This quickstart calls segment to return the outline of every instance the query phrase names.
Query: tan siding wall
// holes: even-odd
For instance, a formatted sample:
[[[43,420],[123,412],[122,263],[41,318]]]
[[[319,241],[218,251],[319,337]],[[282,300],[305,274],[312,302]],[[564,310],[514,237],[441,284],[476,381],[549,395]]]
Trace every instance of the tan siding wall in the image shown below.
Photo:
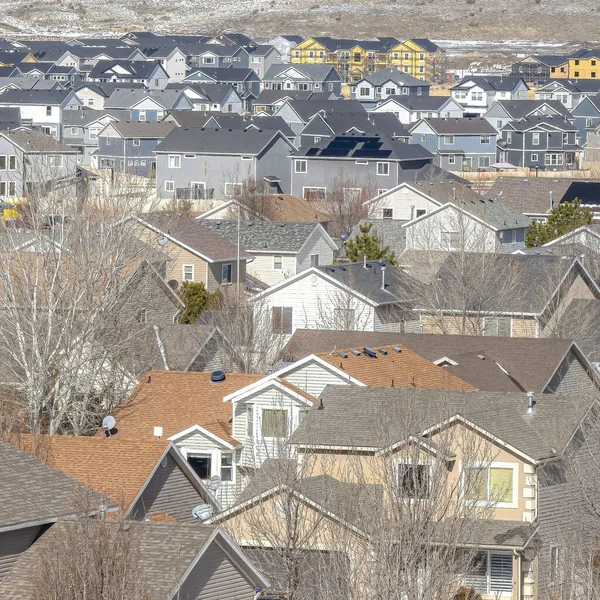
[[[537,322],[535,318],[531,317],[525,317],[521,318],[513,318],[512,325],[512,337],[522,337],[533,338],[537,337]]]

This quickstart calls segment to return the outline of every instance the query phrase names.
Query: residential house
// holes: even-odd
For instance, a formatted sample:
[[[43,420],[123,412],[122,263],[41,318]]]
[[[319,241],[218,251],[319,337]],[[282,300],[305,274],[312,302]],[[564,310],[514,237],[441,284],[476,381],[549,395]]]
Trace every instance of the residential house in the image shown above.
[[[535,177],[529,178],[505,177],[498,177],[486,194],[492,197],[501,197],[505,204],[539,222],[544,222],[553,208],[557,208],[562,202],[571,202],[577,198],[592,211],[595,219],[600,219],[600,215],[595,207],[598,205],[598,196],[600,192],[600,182],[580,179]]]
[[[124,61],[145,61],[146,57],[139,49],[124,45],[120,46],[106,47],[93,47],[71,46],[65,51],[63,55],[55,60],[54,64],[60,67],[71,67],[80,72],[89,72],[101,61],[121,60]]]
[[[577,136],[577,143],[584,148],[587,160],[591,161],[595,161],[594,150],[598,147],[596,143],[591,145],[595,148],[590,148],[589,157],[586,146],[588,139],[588,133],[591,133],[593,140],[595,131],[600,122],[600,95],[595,96],[585,96],[571,111],[572,121],[578,131]]]
[[[437,335],[414,333],[366,332],[297,329],[281,353],[291,362],[299,361],[312,354],[329,355],[333,348],[351,348],[365,346],[375,349],[392,346],[411,351],[441,367],[479,390],[494,392],[519,392],[524,389],[539,393],[558,393],[593,392],[598,384],[588,359],[577,344],[571,340],[555,338],[523,338],[499,336],[498,328],[490,327],[483,336],[454,335]],[[530,358],[526,361],[522,360],[523,355]]]
[[[103,508],[108,509],[115,507],[107,503],[103,496],[92,491],[74,479],[59,471],[48,467],[6,441],[0,440],[0,455],[2,463],[0,474],[0,586],[12,569],[19,558],[43,532],[52,526],[59,518],[77,515],[82,507],[78,505],[78,497],[89,493],[90,513],[100,513]],[[4,588],[0,587],[0,592],[5,597]]]
[[[214,198],[219,199],[232,197],[243,192],[243,184],[249,180],[266,181],[273,189],[273,193],[289,193],[291,188],[289,154],[295,148],[280,131],[250,129],[224,129],[202,128],[188,129],[177,127],[156,147],[157,175],[157,192],[160,199],[182,198],[201,199]]]
[[[318,113],[343,113],[358,114],[366,111],[358,101],[346,100],[335,100],[323,99],[319,101],[315,100],[294,100],[285,101],[273,114],[282,117],[294,132],[298,135],[310,120]]]
[[[483,198],[473,190],[454,181],[442,180],[403,183],[366,202],[368,209],[367,219],[397,221],[401,222],[406,240],[405,247],[410,250],[448,251],[467,248],[474,251],[507,252],[524,246],[526,233],[531,221],[520,212],[502,202],[501,198],[490,196]]]
[[[241,450],[241,443],[233,437],[232,426],[233,409],[231,404],[223,401],[226,396],[261,379],[262,375],[223,373],[163,371],[149,371],[142,379],[130,398],[112,411],[117,424],[117,431],[112,434],[115,439],[148,443],[159,437],[172,443],[188,462],[200,480],[206,482],[216,476],[220,477],[221,483],[215,494],[217,501],[223,506],[231,506],[242,487],[242,482],[238,475],[239,454]],[[102,431],[98,435],[105,436]]]
[[[18,51],[14,49],[6,50],[0,51],[0,66],[14,66],[20,63],[33,63],[37,62],[37,58],[34,55],[27,51]]]
[[[166,122],[134,121],[116,121],[108,123],[97,135],[98,139],[98,163],[100,168],[135,174],[139,176],[153,178],[156,173],[156,159],[154,152],[158,146],[175,127],[174,123]]]
[[[530,117],[541,117],[548,116],[565,118],[572,121],[571,114],[568,110],[562,103],[555,100],[524,100],[506,101],[502,100],[496,102],[484,113],[483,118],[487,120],[499,133],[509,121],[516,121]]]
[[[433,156],[429,151],[417,144],[408,144],[393,137],[353,133],[331,138],[324,138],[318,142],[308,142],[293,153],[291,192],[294,196],[305,199],[322,199],[337,188],[342,188],[344,193],[361,197],[376,190],[380,193],[397,185],[407,177],[414,174],[424,166],[432,162]]]
[[[289,60],[282,60],[282,55],[279,49],[270,44],[261,44],[247,48],[247,49],[250,54],[250,68],[254,70],[261,82],[270,68],[273,64],[289,63]]]
[[[568,59],[568,65],[569,77],[578,80],[595,79],[600,78],[600,50],[596,49],[581,49],[572,54]]]
[[[329,65],[307,64],[273,64],[265,74],[263,80],[263,87],[267,90],[290,90],[324,92],[322,91],[332,92],[338,96],[341,94],[341,78],[335,68]]]
[[[82,106],[82,102],[78,99],[72,91],[64,90],[40,90],[32,89],[27,91],[21,90],[8,90],[0,95],[0,107],[16,107],[20,109],[21,119],[24,125],[30,125],[40,129],[44,133],[60,139],[60,127],[62,120],[62,111],[67,110],[77,110]]]
[[[370,109],[370,112],[376,114],[389,112],[395,115],[399,119],[401,123],[407,125],[418,121],[424,118],[435,118],[458,119],[464,117],[464,108],[451,98],[443,96],[396,96],[388,96],[385,100],[379,101],[375,107]]]
[[[443,118],[427,118],[418,122],[410,128],[413,144],[419,144],[435,155],[434,164],[450,171],[487,171],[496,161],[496,142],[497,134],[496,130],[487,120],[480,118],[447,119]]]
[[[302,92],[295,90],[286,91],[282,90],[262,90],[253,103],[253,110],[255,114],[262,112],[271,114],[286,102],[292,100],[311,100],[315,101],[332,100],[337,100],[337,96],[332,92],[323,92],[319,93],[306,91]]]
[[[196,474],[175,445],[164,439],[152,438],[132,439],[101,430],[102,435],[93,437],[86,436],[46,435],[33,437],[29,434],[14,435],[9,440],[18,448],[37,458],[50,467],[66,474],[101,494],[110,502],[120,506],[126,518],[142,521],[157,515],[166,515],[179,522],[188,523],[200,520],[191,511],[200,504],[208,504],[215,513],[220,511],[221,507],[204,483]]]
[[[106,101],[117,88],[124,89],[143,89],[144,85],[140,83],[135,84],[131,83],[124,84],[111,82],[93,83],[85,82],[73,87],[74,94],[80,99],[84,106],[98,110],[104,109]]]
[[[518,100],[527,99],[529,88],[522,77],[498,76],[471,76],[464,79],[451,89],[452,98],[465,108],[465,114],[482,115],[496,100]]]
[[[98,110],[82,107],[82,110],[65,110],[62,115],[61,132],[61,138],[64,144],[73,148],[78,152],[80,165],[98,168],[98,136],[107,124],[117,122],[118,118],[112,111]]]
[[[238,92],[230,85],[212,84],[192,84],[174,83],[167,86],[167,90],[171,90],[181,92],[189,99],[193,106],[193,110],[207,112],[224,112],[242,114],[245,112],[244,105],[244,101]]]
[[[364,331],[402,331],[406,322],[414,319],[409,300],[405,299],[407,286],[413,287],[419,284],[399,269],[382,261],[365,261],[365,262],[313,267],[309,268],[286,280],[270,287],[253,299],[261,311],[268,310],[272,313],[272,326],[274,333],[289,337],[297,328],[320,329],[344,329]]]
[[[126,89],[116,88],[105,102],[105,109],[109,109],[120,116],[123,120],[156,122],[162,120],[166,114],[172,110],[193,110],[193,103],[182,91],[169,89],[163,90]]]
[[[178,82],[183,80],[186,76],[188,68],[187,65],[187,54],[183,51],[175,44],[144,47],[140,49],[148,59],[159,62],[162,66],[167,74],[170,82]]]
[[[594,96],[600,93],[600,81],[592,80],[580,80],[566,79],[568,80],[550,81],[545,85],[535,90],[535,99],[540,100],[557,100],[564,104],[567,109],[573,110],[585,96]]]
[[[351,98],[360,101],[367,108],[374,108],[377,102],[384,100],[391,96],[428,96],[430,85],[421,80],[401,72],[398,67],[393,66],[368,75],[363,79],[351,85]]]
[[[142,83],[147,89],[164,89],[169,81],[169,77],[167,73],[160,63],[149,61],[104,60],[100,60],[91,70],[88,76],[88,81],[94,82]]]
[[[249,561],[232,539],[222,529],[202,524],[181,524],[169,522],[140,522],[127,524],[132,547],[136,548],[136,576],[147,600],[162,600],[166,598],[220,597],[229,599],[252,600],[256,595],[256,590],[267,590],[269,582]],[[64,520],[41,537],[29,551],[23,554],[2,586],[2,596],[8,600],[33,600],[37,594],[32,576],[50,553],[52,548],[60,547],[75,534],[71,529],[77,524]],[[122,527],[122,523],[103,523],[104,528]],[[116,537],[113,531],[110,535]]]
[[[577,142],[577,128],[569,121],[562,117],[544,116],[546,117],[528,117],[518,121],[511,121],[505,125],[501,132],[501,137],[498,142],[499,154],[499,162],[507,162],[515,166],[560,171],[577,168],[580,158],[581,148]]]
[[[282,64],[291,62],[291,51],[293,48],[304,40],[304,36],[283,34],[285,35],[279,35],[268,41],[269,44],[276,48],[280,55]]]
[[[182,48],[188,55],[188,59],[189,63],[192,68],[203,67],[228,67],[233,66],[241,68],[249,68],[250,57],[248,50],[241,45],[237,44],[225,44],[205,43],[199,44],[188,45]]]
[[[414,38],[405,41],[391,48],[388,54],[388,61],[390,65],[398,66],[403,72],[424,80],[434,81],[440,83],[444,81],[446,70],[446,63],[445,50],[430,40],[425,38]]]
[[[20,109],[16,107],[4,107],[0,109],[0,129],[6,131],[13,129],[19,129],[22,125],[20,114]]]
[[[511,76],[518,77],[522,77],[526,82],[544,86],[550,79],[565,79],[569,77],[569,61],[568,56],[544,55],[533,55],[512,64],[511,71]]]
[[[44,195],[52,190],[59,189],[66,193],[69,187],[74,188],[79,154],[77,150],[58,141],[53,138],[38,131],[23,130],[0,133],[0,197],[21,197],[33,195]]]
[[[65,86],[69,85],[72,86],[80,82],[84,75],[74,67],[62,66],[58,66],[52,63],[22,63],[19,67],[19,72],[26,76],[40,78],[46,80],[59,82]]]
[[[205,218],[200,220],[203,226],[215,233],[222,236],[233,244],[239,243],[244,250],[255,257],[247,266],[247,273],[268,285],[273,285],[287,279],[308,268],[333,263],[334,253],[339,248],[320,223],[291,223],[262,220],[243,221],[225,220],[221,221],[213,218]]]
[[[150,214],[139,220],[143,228],[139,235],[141,239],[153,247],[159,246],[161,252],[167,255],[171,260],[167,263],[165,277],[166,281],[183,282],[202,282],[210,293],[222,286],[238,284],[245,281],[246,263],[253,257],[222,237],[210,231],[199,222],[179,215],[159,214]],[[239,262],[240,273],[239,278],[236,270]]]

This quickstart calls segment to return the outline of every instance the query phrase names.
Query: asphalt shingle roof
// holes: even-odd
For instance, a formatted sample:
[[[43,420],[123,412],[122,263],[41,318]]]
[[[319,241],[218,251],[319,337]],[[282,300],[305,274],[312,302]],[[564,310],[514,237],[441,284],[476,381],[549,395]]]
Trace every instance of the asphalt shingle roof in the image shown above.
[[[522,77],[514,76],[470,76],[465,78],[451,89],[462,89],[468,87],[464,85],[469,82],[474,82],[483,89],[487,91],[512,91],[517,87],[519,83],[524,81]]]
[[[116,66],[120,66],[128,72],[117,75],[119,79],[128,78],[147,79],[152,73],[158,64],[153,61],[138,61],[116,60],[99,60],[89,73],[89,78],[102,78],[108,70]]]
[[[72,92],[69,90],[37,90],[36,88],[27,90],[8,90],[0,95],[0,104],[22,104],[45,105],[61,105]]]
[[[412,76],[402,72],[397,67],[393,66],[385,69],[381,69],[367,76],[363,79],[374,85],[382,85],[390,80],[403,87],[414,87],[429,88],[431,84]]]
[[[26,152],[51,152],[75,154],[77,150],[58,141],[54,138],[39,131],[31,130],[23,130],[21,131],[11,131],[4,134]]]
[[[547,105],[559,114],[571,119],[571,114],[561,101],[555,100],[534,100],[528,99],[526,100],[499,100],[498,104],[504,108],[511,117],[516,120],[526,117],[527,115],[545,105]]]
[[[176,127],[175,123],[168,121],[157,122],[147,121],[142,122],[136,121],[117,121],[110,124],[115,130],[125,138],[156,139],[163,139]]]
[[[181,91],[167,89],[165,90],[152,90],[125,88],[116,88],[111,94],[105,104],[105,108],[130,108],[135,104],[146,98],[150,98],[165,109],[171,109],[181,95]]]
[[[325,64],[296,64],[283,63],[279,64],[274,64],[269,67],[263,78],[264,81],[268,81],[279,78],[285,71],[296,71],[305,77],[297,78],[303,81],[324,81],[326,78],[334,68],[333,66]]]
[[[422,120],[427,123],[437,134],[466,135],[497,135],[497,131],[486,119],[480,118],[462,118],[458,119],[438,118],[427,118]]]

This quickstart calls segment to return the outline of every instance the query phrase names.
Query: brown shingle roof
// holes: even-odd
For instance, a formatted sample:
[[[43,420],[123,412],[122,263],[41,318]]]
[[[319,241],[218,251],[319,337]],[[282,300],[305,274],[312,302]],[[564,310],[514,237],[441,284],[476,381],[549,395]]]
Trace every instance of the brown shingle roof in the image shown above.
[[[163,438],[166,439],[193,426],[198,425],[230,444],[237,447],[238,443],[231,435],[232,403],[223,403],[223,397],[261,379],[265,375],[251,374],[226,374],[225,382],[211,383],[211,372],[148,371],[127,401],[116,408],[112,413],[116,420],[117,432],[114,437],[144,440],[152,440],[155,426],[163,427]],[[105,435],[102,431],[97,435]]]
[[[363,353],[363,346],[339,350],[334,353],[323,352],[315,355],[334,366],[342,369],[350,376],[369,386],[379,386],[412,387],[434,389],[473,390],[473,386],[405,347],[389,345],[387,346],[376,346],[377,358],[371,358]],[[353,349],[361,353],[357,356],[352,353]],[[400,348],[401,352],[395,351],[394,347]],[[339,353],[343,353],[346,357],[342,357]],[[381,349],[387,352],[382,354]]]
[[[237,256],[237,247],[226,239],[202,226],[202,222],[174,214],[153,214],[142,217],[142,223],[148,224],[159,231],[170,236],[199,254],[210,262],[218,262],[228,260],[235,260]],[[239,256],[243,259],[251,258],[251,255],[242,250]]]
[[[270,220],[286,222],[326,222],[330,220],[329,216],[313,207],[309,203],[288,194],[282,194],[278,195],[273,195],[269,197],[269,215]]]
[[[143,486],[169,444],[165,439],[127,439],[116,436],[107,438],[102,431],[102,436],[93,437],[49,435],[35,436],[24,434],[11,440],[16,446],[37,458],[47,465],[59,470],[124,507],[128,508]]]
[[[480,390],[513,392],[522,391],[519,387],[541,393],[562,360],[574,343],[570,340],[551,338],[520,338],[485,336],[445,335],[376,332],[323,331],[298,329],[288,343],[284,352],[288,360],[298,360],[315,352],[329,353],[334,348],[368,346],[375,349],[391,345],[400,345],[432,362],[446,357],[457,363],[443,368]],[[510,378],[499,368],[498,363],[510,373]]]

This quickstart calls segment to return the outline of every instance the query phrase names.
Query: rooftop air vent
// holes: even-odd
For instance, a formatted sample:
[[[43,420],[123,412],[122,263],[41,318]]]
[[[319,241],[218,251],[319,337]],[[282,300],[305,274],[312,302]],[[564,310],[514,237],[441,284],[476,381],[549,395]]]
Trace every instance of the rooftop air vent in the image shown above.
[[[341,356],[339,357],[346,359],[344,358],[348,358],[348,354],[344,352],[338,352],[338,356]]]
[[[377,358],[377,354],[375,350],[369,347],[364,347],[363,349],[363,353],[367,356],[371,358]]]
[[[379,351],[383,356],[384,354],[384,356],[388,354],[388,351],[386,349],[382,348],[380,348]]]
[[[395,346],[392,348],[395,352],[400,353],[402,352],[402,349],[400,347],[396,346]]]
[[[218,371],[213,371],[211,374],[211,382],[214,383],[221,383],[225,381],[226,377],[225,372],[220,370],[216,370]]]
[[[356,356],[360,356],[360,351],[356,350],[351,350],[352,354]]]

